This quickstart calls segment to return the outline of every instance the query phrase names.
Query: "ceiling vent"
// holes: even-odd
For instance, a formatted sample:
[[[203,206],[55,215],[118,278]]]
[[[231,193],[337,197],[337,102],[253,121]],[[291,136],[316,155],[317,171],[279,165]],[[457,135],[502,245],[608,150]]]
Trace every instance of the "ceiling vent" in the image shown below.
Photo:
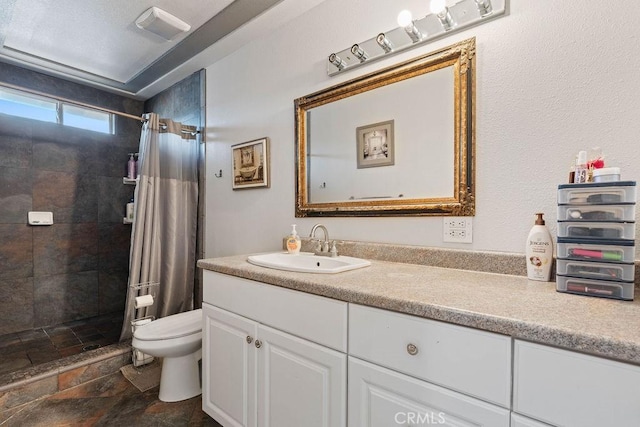
[[[157,7],[151,7],[139,16],[135,22],[136,26],[141,29],[151,32],[169,41],[179,34],[190,30],[191,26],[178,18]]]

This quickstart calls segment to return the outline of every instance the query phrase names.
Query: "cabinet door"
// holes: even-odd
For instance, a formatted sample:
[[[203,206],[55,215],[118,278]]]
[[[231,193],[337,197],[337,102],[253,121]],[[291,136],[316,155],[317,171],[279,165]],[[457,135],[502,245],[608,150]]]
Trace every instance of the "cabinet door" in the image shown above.
[[[346,354],[330,349],[260,324],[258,333],[261,346],[257,351],[258,355],[258,426],[263,427],[338,427],[346,425]]]
[[[509,410],[452,391],[349,356],[349,382],[348,409],[350,427],[379,427],[437,425],[461,427],[466,426],[509,427]]]
[[[597,427],[605,426],[626,427],[640,427],[640,367],[571,351],[523,341],[516,340],[514,350],[514,370],[513,411],[550,424],[562,426]]]
[[[256,349],[254,345],[258,330],[258,323],[207,304],[203,304],[204,319],[203,332],[203,382],[202,405],[204,411],[225,427],[247,426],[256,427]]]

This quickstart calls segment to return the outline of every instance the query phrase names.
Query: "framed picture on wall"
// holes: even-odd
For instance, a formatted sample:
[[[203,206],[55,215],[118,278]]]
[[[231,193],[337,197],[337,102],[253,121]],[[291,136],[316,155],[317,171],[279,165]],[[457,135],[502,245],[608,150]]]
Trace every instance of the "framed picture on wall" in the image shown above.
[[[394,147],[394,120],[390,120],[373,124],[357,127],[356,132],[357,166],[358,169],[364,168],[386,166],[394,165],[395,148]]]
[[[262,187],[269,187],[270,183],[269,166],[270,162],[269,153],[269,139],[266,137],[259,139],[231,146],[232,150],[233,190]]]

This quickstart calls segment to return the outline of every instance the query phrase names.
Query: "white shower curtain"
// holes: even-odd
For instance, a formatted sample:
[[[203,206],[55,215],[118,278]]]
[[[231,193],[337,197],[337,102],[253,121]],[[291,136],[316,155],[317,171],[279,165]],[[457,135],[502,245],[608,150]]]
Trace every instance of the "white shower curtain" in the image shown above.
[[[142,129],[139,151],[139,181],[135,190],[135,209],[131,242],[128,289],[121,340],[131,338],[131,320],[141,316],[141,311],[136,315],[134,301],[139,292],[132,290],[133,285],[156,281],[160,285],[149,289],[156,294],[154,304],[143,314],[162,317],[193,309],[198,205],[198,143],[195,136],[190,133],[182,133],[183,128],[195,131],[195,127],[188,127],[168,119],[160,118],[156,113],[150,113],[145,116],[147,120]]]

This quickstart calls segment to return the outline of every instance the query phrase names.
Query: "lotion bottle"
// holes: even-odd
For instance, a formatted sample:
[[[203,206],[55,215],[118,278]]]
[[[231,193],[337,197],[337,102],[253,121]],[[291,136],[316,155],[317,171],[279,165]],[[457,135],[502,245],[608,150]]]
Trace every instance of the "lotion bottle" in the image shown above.
[[[537,217],[533,226],[527,238],[526,247],[526,253],[527,275],[530,280],[549,281],[553,259],[553,243],[551,235],[546,227],[543,217],[544,213],[536,213]]]
[[[129,153],[130,157],[127,163],[127,178],[130,179],[136,179],[136,162],[134,158],[134,153]]]
[[[287,250],[289,254],[293,254],[295,255],[299,254],[301,246],[301,240],[297,233],[295,224],[293,224],[291,234],[287,237],[286,244]]]

